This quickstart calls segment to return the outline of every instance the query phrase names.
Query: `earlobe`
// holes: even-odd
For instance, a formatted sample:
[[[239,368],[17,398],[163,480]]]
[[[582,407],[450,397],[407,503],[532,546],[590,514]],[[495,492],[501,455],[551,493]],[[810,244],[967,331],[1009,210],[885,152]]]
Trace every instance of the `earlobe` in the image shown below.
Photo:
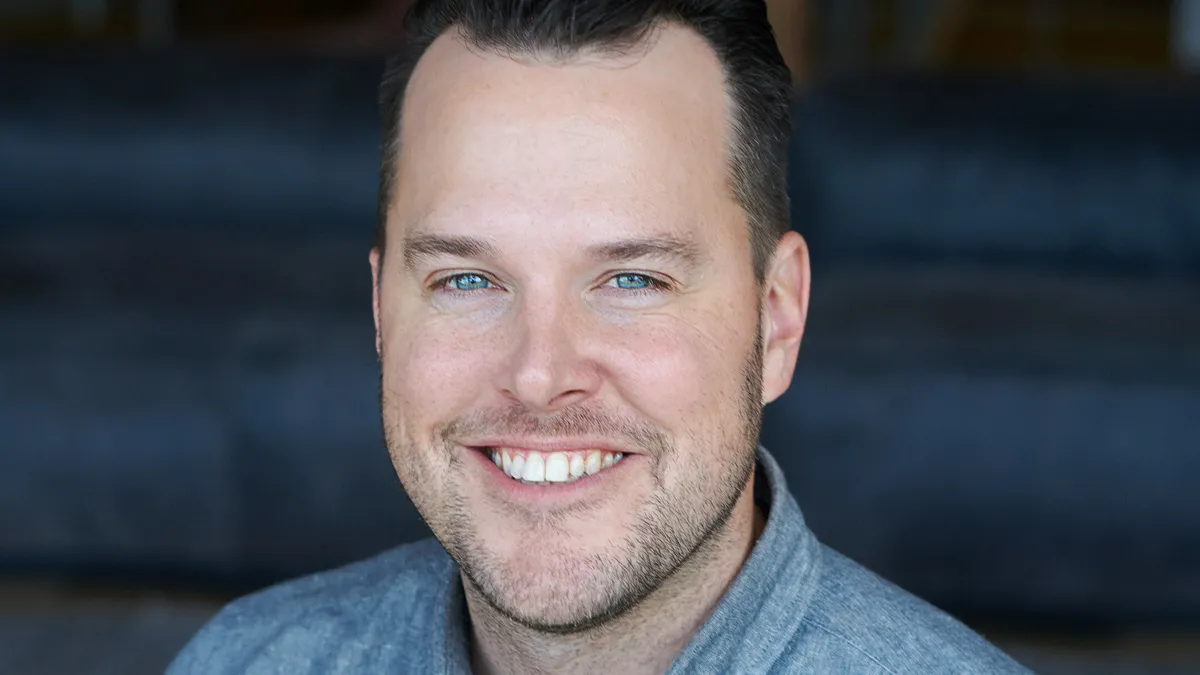
[[[381,357],[381,348],[382,346],[380,326],[380,277],[381,271],[380,266],[381,260],[378,248],[374,247],[370,250],[369,258],[369,262],[371,270],[372,290],[372,308],[375,331],[375,345],[377,357]]]
[[[806,323],[809,300],[810,272],[808,249],[804,240],[797,232],[788,232],[778,241],[775,256],[764,280],[763,323],[764,336],[763,375],[763,403],[769,403],[782,395],[790,385]]]

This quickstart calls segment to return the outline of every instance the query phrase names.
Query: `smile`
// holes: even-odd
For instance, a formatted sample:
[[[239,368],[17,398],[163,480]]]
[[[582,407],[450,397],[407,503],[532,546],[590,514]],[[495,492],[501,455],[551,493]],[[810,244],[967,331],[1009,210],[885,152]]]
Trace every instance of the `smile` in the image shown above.
[[[598,473],[614,466],[623,459],[625,454],[593,449],[576,451],[543,453],[538,451],[512,448],[484,448],[483,450],[500,469],[511,478],[524,483],[545,485],[574,482],[586,476]]]

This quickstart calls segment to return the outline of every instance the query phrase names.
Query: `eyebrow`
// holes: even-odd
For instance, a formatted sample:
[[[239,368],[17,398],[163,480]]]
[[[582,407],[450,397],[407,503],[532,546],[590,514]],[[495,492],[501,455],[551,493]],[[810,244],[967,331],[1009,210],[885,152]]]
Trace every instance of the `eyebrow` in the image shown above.
[[[681,264],[688,268],[695,268],[701,263],[702,257],[698,246],[692,240],[670,236],[656,236],[652,237],[625,239],[593,245],[586,250],[590,258],[607,262],[622,262],[643,259],[649,259]]]
[[[643,259],[648,259],[680,264],[690,269],[700,266],[702,258],[699,248],[693,240],[670,236],[654,236],[623,239],[591,245],[586,250],[586,254],[590,259],[611,263],[617,263]],[[501,257],[499,248],[492,242],[477,237],[428,234],[415,234],[403,240],[403,256],[406,268],[413,269],[424,259],[439,256],[448,256],[479,259],[484,258],[496,259]]]
[[[474,237],[425,234],[417,234],[404,239],[402,246],[405,265],[408,269],[413,269],[423,259],[441,255],[465,258],[500,258],[498,247],[486,240]]]

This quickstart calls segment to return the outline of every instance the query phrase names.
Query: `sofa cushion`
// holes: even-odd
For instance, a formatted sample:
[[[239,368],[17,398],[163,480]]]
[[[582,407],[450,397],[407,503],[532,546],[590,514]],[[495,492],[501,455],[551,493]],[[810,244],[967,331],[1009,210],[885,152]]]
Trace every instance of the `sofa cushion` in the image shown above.
[[[799,99],[792,164],[794,222],[809,238],[816,254],[826,259],[947,261],[1003,264],[1098,273],[1200,276],[1200,78],[1157,81],[1113,78],[1085,81],[1062,78],[968,74],[936,76],[892,73],[865,75],[826,83]]]

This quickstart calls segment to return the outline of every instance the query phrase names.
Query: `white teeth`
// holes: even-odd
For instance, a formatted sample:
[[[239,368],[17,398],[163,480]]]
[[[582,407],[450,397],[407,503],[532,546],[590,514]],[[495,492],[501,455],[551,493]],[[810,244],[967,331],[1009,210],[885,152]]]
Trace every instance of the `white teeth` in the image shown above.
[[[586,475],[590,475],[611,467],[623,459],[623,453],[614,453],[595,450],[574,453],[556,452],[545,454],[530,451],[525,454],[517,454],[506,449],[501,451],[493,450],[489,451],[490,458],[507,475],[516,480],[529,484],[547,485],[572,482]]]
[[[594,474],[600,471],[602,467],[602,456],[600,452],[596,451],[590,451],[587,455],[585,463],[585,470],[588,475]]]
[[[542,455],[536,452],[532,452],[526,458],[523,469],[522,479],[529,482],[541,482],[546,480],[545,473],[545,461]]]
[[[565,453],[559,452],[555,452],[547,456],[545,461],[544,480],[548,482],[566,482],[570,475],[570,463]]]

